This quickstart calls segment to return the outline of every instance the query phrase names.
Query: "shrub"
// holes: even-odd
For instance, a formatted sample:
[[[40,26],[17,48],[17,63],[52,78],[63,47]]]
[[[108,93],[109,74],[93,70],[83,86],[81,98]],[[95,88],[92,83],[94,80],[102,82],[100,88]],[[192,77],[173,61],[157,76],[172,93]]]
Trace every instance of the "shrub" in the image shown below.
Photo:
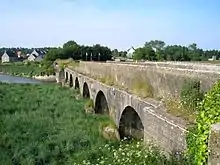
[[[196,112],[198,105],[201,101],[203,99],[204,95],[203,91],[200,90],[200,83],[199,81],[191,80],[187,80],[189,81],[185,81],[184,85],[182,87],[180,97],[182,106],[187,110],[191,112]]]
[[[208,153],[208,139],[211,125],[220,121],[220,82],[219,80],[207,94],[199,107],[199,113],[196,120],[196,124],[193,126],[189,128],[189,132],[187,135],[188,153],[189,155],[193,155],[194,159],[194,164],[198,164],[198,165],[207,163]]]

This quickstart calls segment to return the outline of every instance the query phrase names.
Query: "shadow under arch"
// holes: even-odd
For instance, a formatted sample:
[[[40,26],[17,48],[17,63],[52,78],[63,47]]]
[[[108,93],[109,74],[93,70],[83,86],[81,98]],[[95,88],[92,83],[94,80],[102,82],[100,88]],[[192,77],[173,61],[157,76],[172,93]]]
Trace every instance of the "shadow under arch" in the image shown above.
[[[100,90],[97,95],[96,97],[95,104],[95,113],[100,114],[107,114],[108,116],[109,112],[109,108],[108,105],[107,100],[103,92]]]
[[[90,98],[90,94],[88,84],[85,82],[83,86],[83,97],[86,98]]]
[[[78,77],[76,77],[75,82],[75,89],[79,90],[80,88]]]
[[[70,78],[69,85],[70,88],[73,87],[73,79],[72,74],[70,74]]]
[[[65,81],[67,84],[68,80],[68,72],[65,72]]]
[[[123,111],[120,119],[119,126],[119,130],[120,138],[123,139],[126,137],[126,138],[143,139],[144,137],[144,127],[140,117],[133,107],[129,106],[127,106]]]

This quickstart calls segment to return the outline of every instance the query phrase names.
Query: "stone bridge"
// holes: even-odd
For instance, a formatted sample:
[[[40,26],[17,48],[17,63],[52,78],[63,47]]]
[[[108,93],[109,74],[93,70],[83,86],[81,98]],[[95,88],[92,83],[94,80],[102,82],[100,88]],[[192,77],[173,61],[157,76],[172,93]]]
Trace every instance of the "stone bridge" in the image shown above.
[[[138,138],[144,138],[145,141],[152,141],[167,152],[177,152],[185,150],[186,146],[185,135],[186,131],[184,122],[171,115],[166,113],[165,109],[161,103],[152,99],[142,99],[123,90],[113,86],[109,86],[100,82],[97,80],[85,75],[81,74],[74,70],[69,68],[65,68],[64,71],[57,73],[58,81],[64,81],[68,84],[70,88],[78,89],[83,97],[92,99],[94,103],[95,107],[95,113],[100,114],[106,114],[110,116],[114,121],[119,130],[120,136],[122,138],[126,136],[132,136]]]

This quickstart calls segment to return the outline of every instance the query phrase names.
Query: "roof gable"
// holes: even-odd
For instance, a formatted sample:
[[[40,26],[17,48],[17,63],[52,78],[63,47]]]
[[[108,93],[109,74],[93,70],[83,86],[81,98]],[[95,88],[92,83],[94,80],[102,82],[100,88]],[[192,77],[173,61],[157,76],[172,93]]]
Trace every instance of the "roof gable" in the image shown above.
[[[6,55],[10,57],[17,57],[16,52],[14,51],[8,50],[6,51],[5,51],[3,55],[6,56]]]
[[[127,52],[131,52],[135,51],[135,48],[133,46],[127,50]]]

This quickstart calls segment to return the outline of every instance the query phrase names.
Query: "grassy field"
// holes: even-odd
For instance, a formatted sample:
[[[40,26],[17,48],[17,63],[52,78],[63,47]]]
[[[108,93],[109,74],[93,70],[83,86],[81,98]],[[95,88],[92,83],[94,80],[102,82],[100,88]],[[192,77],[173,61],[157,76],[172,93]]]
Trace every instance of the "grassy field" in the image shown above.
[[[52,63],[48,62],[43,62],[39,63],[33,62],[21,63],[23,62],[18,62],[16,63],[8,63],[0,64],[0,72],[11,75],[18,76],[29,77],[43,75],[41,76],[48,75],[54,74],[54,71],[52,67]]]
[[[85,113],[84,108],[86,101],[78,98],[78,94],[74,91],[60,86],[48,84],[38,85],[8,84],[0,83],[0,158],[0,164],[5,165],[44,165],[48,164],[52,165],[89,164],[103,164],[107,165],[136,164],[157,165],[170,164],[191,164],[184,160],[168,159],[158,150],[150,145],[145,148],[141,142],[111,142],[104,139],[100,134],[99,128],[102,123],[111,122],[107,116],[94,115]]]

